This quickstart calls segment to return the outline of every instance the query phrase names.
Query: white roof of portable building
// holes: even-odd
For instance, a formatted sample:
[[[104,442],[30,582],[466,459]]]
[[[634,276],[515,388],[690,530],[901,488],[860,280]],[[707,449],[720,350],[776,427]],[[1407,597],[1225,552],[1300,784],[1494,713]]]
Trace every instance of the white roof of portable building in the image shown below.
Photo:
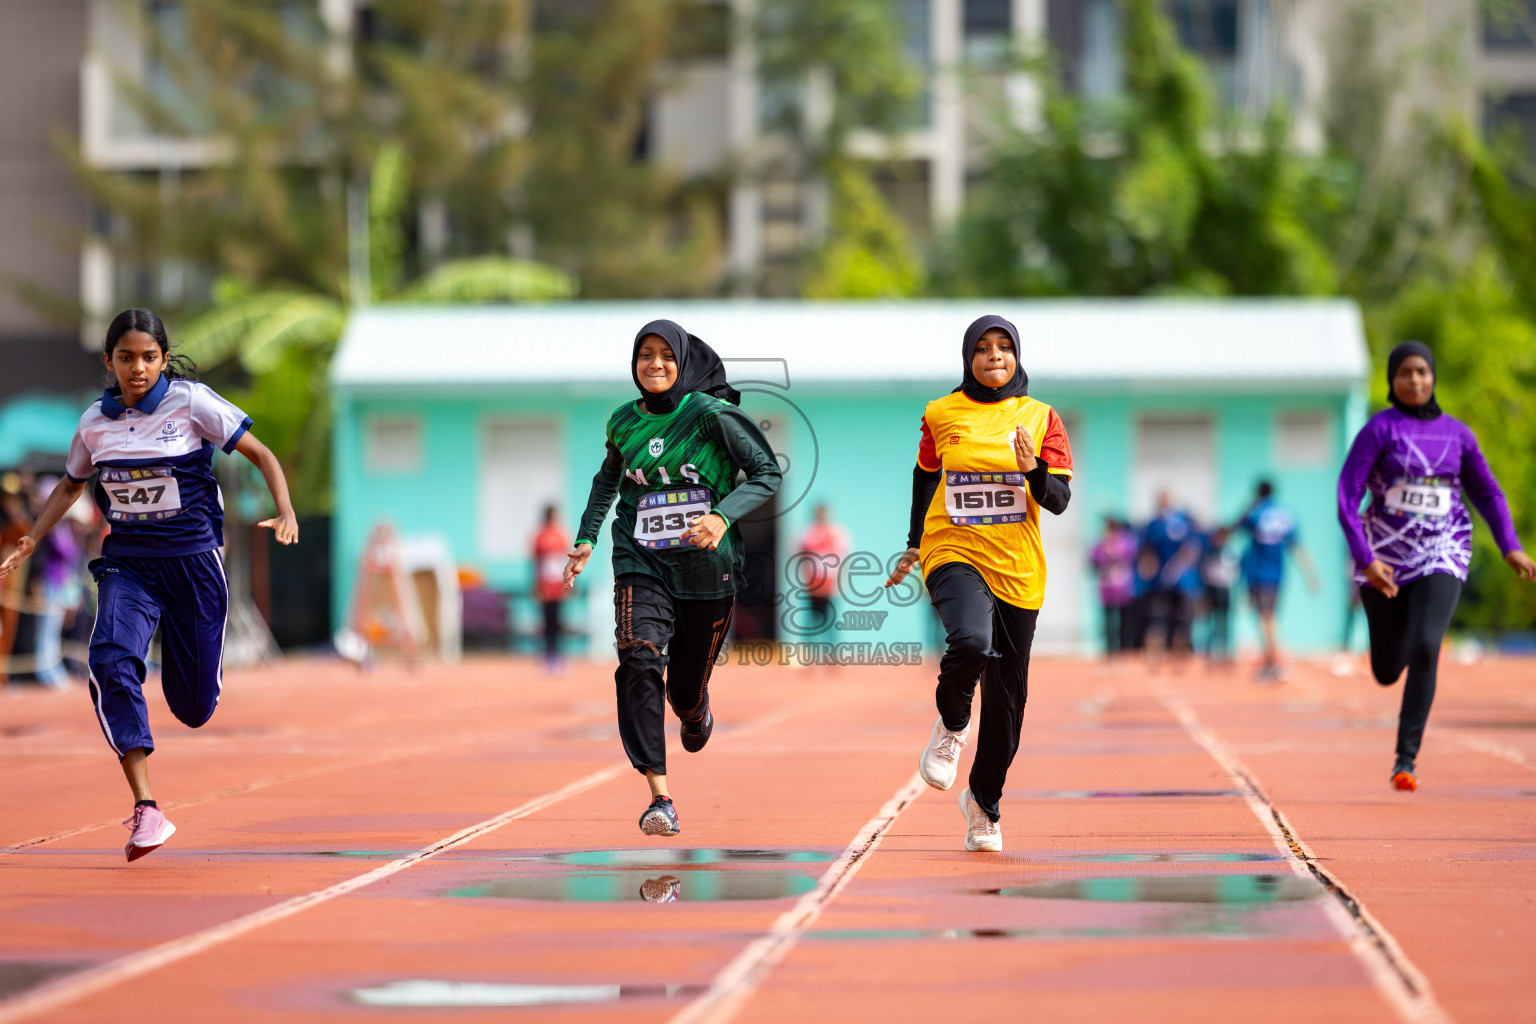
[[[333,384],[351,392],[426,387],[436,390],[524,385],[606,386],[630,381],[626,368],[635,332],[650,319],[673,318],[728,359],[765,360],[787,371],[789,385],[958,382],[959,344],[966,325],[981,314],[1000,313],[1019,326],[1023,364],[1033,383],[1159,389],[1178,387],[1347,391],[1364,380],[1370,365],[1360,312],[1350,300],[1264,299],[1210,300],[1158,299],[1037,300],[1007,299],[813,302],[778,300],[579,302],[540,305],[372,307],[353,314],[330,372]],[[732,379],[769,376],[745,366],[729,368]]]

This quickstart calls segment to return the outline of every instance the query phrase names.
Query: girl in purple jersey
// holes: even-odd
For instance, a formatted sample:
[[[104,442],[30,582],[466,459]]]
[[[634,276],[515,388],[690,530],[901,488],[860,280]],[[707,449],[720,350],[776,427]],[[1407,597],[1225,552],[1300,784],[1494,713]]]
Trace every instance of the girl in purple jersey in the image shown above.
[[[1399,790],[1417,789],[1415,763],[1435,691],[1439,650],[1467,576],[1471,557],[1471,519],[1462,497],[1469,499],[1489,525],[1506,562],[1524,580],[1536,580],[1536,563],[1522,551],[1503,492],[1484,459],[1472,430],[1441,411],[1434,398],[1435,359],[1427,345],[1407,341],[1391,351],[1387,371],[1391,407],[1371,418],[1358,434],[1345,461],[1338,485],[1338,511],[1354,563],[1370,634],[1372,672],[1380,685],[1392,685],[1407,667],[1391,784]],[[1364,512],[1359,509],[1368,489],[1371,501]]]

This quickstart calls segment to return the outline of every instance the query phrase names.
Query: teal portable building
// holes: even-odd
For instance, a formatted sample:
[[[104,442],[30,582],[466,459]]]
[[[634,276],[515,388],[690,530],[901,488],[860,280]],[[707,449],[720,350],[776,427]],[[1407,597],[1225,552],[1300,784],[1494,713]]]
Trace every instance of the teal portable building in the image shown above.
[[[390,522],[402,533],[445,537],[460,564],[481,570],[494,587],[526,592],[531,574],[529,547],[543,506],[554,503],[572,530],[604,452],[604,424],[615,406],[636,396],[628,364],[635,331],[652,318],[672,318],[715,347],[782,460],[786,477],[776,503],[756,518],[758,633],[799,640],[788,617],[799,604],[793,553],[816,504],[826,503],[851,540],[840,583],[843,609],[888,613],[847,618],[850,627],[818,640],[896,642],[937,640],[927,601],[881,591],[885,568],[904,547],[913,467],[923,406],[959,384],[961,334],[975,316],[998,312],[1018,325],[1031,394],[1059,410],[1070,436],[1075,465],[1070,509],[1042,523],[1050,575],[1036,643],[1038,651],[1089,653],[1099,648],[1100,611],[1087,555],[1107,514],[1143,520],[1166,489],[1204,523],[1231,522],[1247,507],[1257,480],[1268,477],[1300,520],[1300,537],[1320,571],[1321,592],[1311,593],[1294,578],[1281,597],[1281,632],[1291,650],[1316,652],[1339,646],[1350,589],[1347,558],[1335,517],[1334,484],[1347,443],[1364,419],[1369,359],[1359,310],[1348,300],[1008,300],[863,302],[727,301],[582,302],[529,306],[373,307],[354,314],[331,369],[335,427],[334,613],[346,615],[359,556],[375,523]],[[611,575],[605,534],[570,613],[596,656],[611,649]],[[1238,601],[1238,642],[1251,645],[1256,629]]]

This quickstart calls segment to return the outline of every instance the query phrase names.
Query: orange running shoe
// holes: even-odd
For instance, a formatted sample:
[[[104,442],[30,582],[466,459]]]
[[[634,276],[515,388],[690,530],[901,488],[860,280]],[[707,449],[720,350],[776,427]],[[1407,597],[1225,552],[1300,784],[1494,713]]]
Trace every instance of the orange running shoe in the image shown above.
[[[1391,780],[1391,784],[1396,790],[1408,792],[1416,791],[1417,785],[1414,762],[1410,759],[1399,757],[1395,763]]]

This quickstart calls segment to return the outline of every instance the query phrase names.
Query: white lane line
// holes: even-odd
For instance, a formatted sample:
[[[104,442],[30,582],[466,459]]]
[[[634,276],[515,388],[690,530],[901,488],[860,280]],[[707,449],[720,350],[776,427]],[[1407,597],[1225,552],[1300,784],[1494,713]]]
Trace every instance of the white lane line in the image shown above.
[[[1460,743],[1469,748],[1507,761],[1526,768],[1536,770],[1536,761],[1519,749],[1478,737],[1452,733],[1451,735]]]
[[[407,856],[335,885],[287,900],[273,906],[59,979],[0,1004],[0,1024],[8,1024],[57,1008],[197,954],[255,930],[357,890],[455,848],[628,772],[631,765],[625,763],[602,769],[494,817],[453,834]]]
[[[916,772],[861,829],[849,845],[820,878],[815,888],[802,896],[791,909],[783,913],[765,934],[751,943],[716,975],[706,992],[672,1018],[668,1024],[723,1024],[735,1016],[773,967],[780,962],[873,853],[902,811],[928,788]]]
[[[1168,710],[1177,718],[1192,738],[1218,763],[1241,792],[1249,808],[1270,835],[1276,847],[1298,877],[1315,879],[1334,897],[1324,902],[1325,911],[1384,997],[1404,1021],[1413,1024],[1451,1024],[1452,1019],[1437,1002],[1427,981],[1384,926],[1323,866],[1267,795],[1261,790],[1252,774],[1207,726],[1203,725],[1187,701],[1163,684],[1154,684],[1154,691]]]

